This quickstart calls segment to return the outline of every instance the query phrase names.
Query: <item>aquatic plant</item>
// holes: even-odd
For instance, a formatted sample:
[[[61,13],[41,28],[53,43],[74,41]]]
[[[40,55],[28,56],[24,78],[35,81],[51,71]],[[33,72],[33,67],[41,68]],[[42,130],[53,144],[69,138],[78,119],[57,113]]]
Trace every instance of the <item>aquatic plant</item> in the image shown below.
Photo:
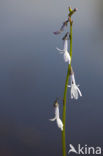
[[[78,89],[79,85],[76,85],[73,69],[71,63],[72,65],[72,30],[73,22],[72,18],[71,18],[73,14],[77,11],[77,8],[71,9],[73,8],[69,7],[68,19],[65,21],[64,21],[62,25],[58,31],[54,32],[55,35],[57,35],[61,34],[68,25],[69,23],[70,30],[69,34],[67,31],[66,33],[62,39],[63,39],[64,43],[64,49],[62,50],[58,48],[56,48],[62,55],[63,53],[65,63],[68,63],[68,68],[66,78],[64,90],[64,95],[62,100],[63,102],[63,107],[62,120],[60,119],[59,114],[59,110],[58,97],[56,100],[54,104],[55,110],[55,117],[52,119],[49,120],[54,121],[56,120],[57,121],[57,125],[62,131],[62,146],[63,156],[66,156],[66,140],[65,136],[66,114],[66,108],[67,94],[67,90],[69,86],[71,89],[71,99],[73,99],[73,98],[77,100],[79,97],[79,95],[82,96],[82,94],[79,88]],[[70,40],[70,49],[68,52],[68,43]],[[70,77],[70,83],[72,84],[68,85],[69,79]]]

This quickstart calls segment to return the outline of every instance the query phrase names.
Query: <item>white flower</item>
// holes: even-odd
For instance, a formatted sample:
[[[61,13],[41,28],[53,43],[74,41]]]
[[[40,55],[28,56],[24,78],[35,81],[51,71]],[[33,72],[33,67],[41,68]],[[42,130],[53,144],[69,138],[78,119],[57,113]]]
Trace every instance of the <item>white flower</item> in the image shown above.
[[[74,99],[72,98],[77,99],[78,99],[79,95],[82,96],[82,94],[79,88],[78,89],[79,85],[76,85],[74,74],[71,74],[70,79],[71,77],[71,86],[68,85],[68,87],[71,87],[71,99]]]
[[[60,51],[61,54],[64,54],[64,61],[69,63],[70,65],[71,60],[70,53],[69,55],[68,48],[68,41],[69,40],[65,39],[64,44],[64,49],[62,50],[58,48],[55,48],[59,51]]]
[[[63,124],[59,116],[59,105],[56,101],[55,106],[55,116],[52,120],[51,118],[50,121],[55,121],[56,120],[58,128],[59,127],[63,132]]]

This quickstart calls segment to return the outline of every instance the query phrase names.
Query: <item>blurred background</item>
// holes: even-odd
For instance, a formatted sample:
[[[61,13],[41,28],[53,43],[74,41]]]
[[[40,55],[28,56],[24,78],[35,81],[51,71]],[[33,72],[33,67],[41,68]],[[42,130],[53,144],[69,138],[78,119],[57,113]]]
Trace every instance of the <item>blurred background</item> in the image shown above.
[[[62,38],[64,33],[58,36],[55,36],[51,33],[59,29],[63,21],[67,20],[68,10],[68,6],[77,7],[78,10],[73,17],[74,22],[73,27],[73,58],[72,63],[75,74],[76,81],[80,86],[83,96],[78,101],[70,100],[70,92],[68,88],[67,109],[66,132],[67,150],[69,150],[69,144],[72,143],[76,148],[77,144],[92,146],[103,146],[103,76],[103,4],[103,0],[63,0],[65,1],[55,0],[50,1],[46,0],[0,0],[0,156],[35,156],[33,155],[42,156],[42,155],[49,156],[62,156],[61,133],[60,129],[58,129],[55,122],[52,123],[48,120],[54,116],[53,103],[56,97],[63,96],[64,87],[67,69],[67,64],[65,64],[62,57],[56,50],[56,46],[62,49],[63,45]],[[60,111],[62,114],[62,103],[60,103]]]

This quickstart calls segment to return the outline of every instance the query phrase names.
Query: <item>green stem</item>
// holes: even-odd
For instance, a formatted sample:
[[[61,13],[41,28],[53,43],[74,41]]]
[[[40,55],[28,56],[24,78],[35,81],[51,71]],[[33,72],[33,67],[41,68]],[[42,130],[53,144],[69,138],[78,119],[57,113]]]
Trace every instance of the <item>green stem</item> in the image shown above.
[[[70,65],[69,63],[68,68],[66,79],[64,91],[63,104],[63,113],[62,120],[63,124],[62,139],[62,144],[63,156],[66,156],[66,143],[65,130],[66,116],[66,103],[67,91],[67,87],[69,79],[70,74],[71,64]],[[70,22],[70,54],[72,60],[72,22]]]

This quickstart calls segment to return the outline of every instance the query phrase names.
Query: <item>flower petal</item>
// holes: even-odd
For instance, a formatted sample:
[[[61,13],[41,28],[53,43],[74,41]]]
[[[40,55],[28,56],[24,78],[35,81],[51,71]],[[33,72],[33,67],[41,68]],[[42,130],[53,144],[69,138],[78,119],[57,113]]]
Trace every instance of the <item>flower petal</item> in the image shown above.
[[[58,118],[57,121],[57,125],[63,132],[63,124],[60,118]]]
[[[61,51],[59,52],[64,52],[64,50],[62,50],[57,47],[56,46],[56,50]]]
[[[65,40],[64,43],[64,51],[67,51],[68,49],[68,40]]]
[[[71,88],[70,84],[69,86],[68,84],[67,87]]]
[[[65,50],[64,55],[64,61],[69,63],[70,65],[71,60],[70,56],[67,50],[66,52]]]
[[[56,119],[56,117],[52,119],[48,119],[51,121],[55,121]]]
[[[72,84],[71,89],[71,93],[74,98],[74,99],[78,99],[78,93],[77,88],[75,84]]]
[[[81,97],[82,95],[82,94],[79,88],[77,87],[78,92]]]

